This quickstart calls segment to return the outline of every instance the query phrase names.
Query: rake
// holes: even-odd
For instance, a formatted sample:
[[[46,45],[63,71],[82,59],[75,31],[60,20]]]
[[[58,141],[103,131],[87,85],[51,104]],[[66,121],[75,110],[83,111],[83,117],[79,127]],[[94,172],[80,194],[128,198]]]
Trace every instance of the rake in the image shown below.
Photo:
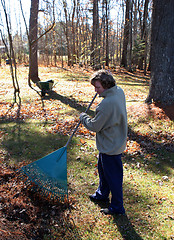
[[[71,140],[78,128],[81,122],[80,120],[70,137],[65,146],[53,152],[34,162],[22,167],[19,171],[20,173],[20,178],[24,180],[35,191],[39,191],[40,195],[55,201],[65,201],[65,199],[68,199],[67,168],[67,148]],[[85,112],[87,112],[91,106],[97,95],[97,93],[96,93],[86,110]]]

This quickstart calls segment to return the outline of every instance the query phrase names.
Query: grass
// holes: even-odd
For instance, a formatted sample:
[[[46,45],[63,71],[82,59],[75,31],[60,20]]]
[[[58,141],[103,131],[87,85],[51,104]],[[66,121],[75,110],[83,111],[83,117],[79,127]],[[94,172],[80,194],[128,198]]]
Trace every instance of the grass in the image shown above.
[[[95,137],[82,128],[73,139],[68,149],[68,154],[67,158],[68,164],[68,178],[69,196],[73,201],[71,212],[65,212],[67,219],[66,225],[69,235],[69,239],[82,239],[86,240],[109,239],[118,240],[125,239],[154,239],[165,240],[174,239],[174,172],[173,168],[174,164],[173,139],[173,121],[154,114],[154,109],[150,108],[144,108],[143,102],[147,96],[148,90],[148,79],[138,75],[116,74],[115,76],[118,85],[124,89],[126,95],[128,111],[129,135],[127,149],[124,153],[123,157],[124,175],[124,204],[127,216],[105,216],[100,213],[100,206],[89,201],[89,195],[95,192],[98,185],[97,164],[97,151],[95,145]],[[1,162],[11,165],[17,165],[21,162],[29,162],[34,161],[51,152],[63,146],[64,146],[76,123],[74,119],[78,120],[78,116],[92,99],[94,92],[88,80],[92,72],[70,69],[69,71],[53,68],[39,68],[41,80],[53,79],[57,83],[54,88],[55,92],[53,97],[46,96],[45,102],[45,112],[43,112],[42,104],[37,94],[27,86],[27,68],[20,67],[19,80],[21,88],[22,105],[21,110],[22,122],[16,122],[16,109],[9,110],[9,106],[13,99],[13,92],[8,67],[2,68],[1,80],[2,84],[0,94],[0,100],[3,113],[7,113],[0,123],[0,156]],[[62,239],[59,227],[51,227],[51,234],[44,239]],[[100,99],[98,97],[90,110],[91,115]],[[66,120],[68,125],[63,125]],[[4,93],[7,98],[4,100]],[[71,222],[71,228],[68,226]]]

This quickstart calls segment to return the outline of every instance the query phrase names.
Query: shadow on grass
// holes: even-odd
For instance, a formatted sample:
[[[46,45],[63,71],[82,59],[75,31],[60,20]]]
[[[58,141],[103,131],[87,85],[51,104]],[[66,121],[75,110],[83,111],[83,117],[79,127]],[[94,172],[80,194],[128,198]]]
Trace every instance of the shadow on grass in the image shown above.
[[[138,234],[134,228],[134,227],[127,216],[128,215],[113,215],[113,223],[117,225],[118,230],[122,236],[124,240],[142,240],[142,239],[139,234]],[[93,203],[99,206],[101,208],[108,208],[110,204],[109,202],[102,202],[98,203]]]
[[[48,94],[50,95],[45,96],[44,99],[46,100],[51,99],[55,99],[60,101],[64,104],[68,105],[73,108],[81,112],[85,112],[87,107],[82,105],[74,99],[72,97],[72,99],[68,97],[64,96],[63,96],[59,94],[54,91],[52,91]],[[94,115],[94,111],[93,111],[89,109],[88,112],[88,114],[92,116]],[[89,104],[89,102],[86,102],[86,104]],[[81,103],[84,104],[84,103],[85,102]]]
[[[142,83],[135,83],[133,80],[133,83],[129,83],[119,82],[120,87],[121,85],[132,86],[150,86],[148,84]]]
[[[130,79],[134,81],[139,81],[143,82],[148,81],[150,80],[150,76],[139,75],[135,73],[136,74],[132,73],[131,73],[124,71],[124,73],[119,73],[115,75],[120,75],[122,77],[123,74],[123,78],[130,80],[128,79]],[[128,77],[126,76],[124,75],[128,75]]]
[[[11,119],[5,119],[5,117],[0,120],[0,124],[3,124],[2,130],[6,131],[10,137],[6,137],[2,142],[2,144],[12,157],[20,160],[20,156],[27,159],[31,159],[31,158],[35,160],[52,151],[64,146],[62,143],[65,144],[68,139],[68,136],[57,134],[55,135],[47,132],[45,127],[48,126],[49,128],[49,123],[44,124],[39,122],[37,123],[27,123],[23,121],[19,122],[16,122]],[[151,137],[147,135],[143,135],[139,133],[136,133],[129,125],[128,135],[130,140],[136,141],[140,146],[143,153],[138,153],[134,156],[127,154],[127,159],[131,160],[133,158],[140,158],[145,162],[145,156],[150,153],[150,154],[155,153],[156,157],[153,157],[153,160],[148,160],[150,164],[152,171],[159,174],[158,170],[160,170],[160,174],[171,174],[169,167],[172,168],[173,167],[172,154],[174,154],[174,146],[172,142],[173,141],[160,143],[156,141]],[[76,109],[80,111],[86,110],[86,107],[83,106],[76,101],[53,92],[52,98],[59,99],[62,103],[67,104]],[[37,127],[40,127],[43,126],[43,132],[41,133],[37,131]],[[92,115],[95,113],[91,110],[89,110],[88,114]],[[159,166],[155,163],[160,161]],[[51,97],[49,96],[44,98],[48,99]],[[10,125],[5,126],[7,122]],[[171,159],[168,158],[171,154]]]
[[[125,215],[121,215],[119,216],[114,216],[114,220],[113,221],[117,226],[118,229],[122,236],[124,240],[142,240],[143,238],[138,234],[134,228],[134,227],[127,216],[128,215],[123,216]]]
[[[145,162],[143,163],[149,163],[149,166],[151,166],[151,170],[155,173],[163,175],[163,174],[167,174],[170,175],[171,173],[169,169],[174,167],[174,163],[173,159],[174,153],[174,145],[172,141],[170,142],[158,143],[160,142],[155,141],[147,135],[145,135],[134,132],[130,126],[128,128],[128,136],[130,140],[135,141],[139,144],[142,150],[142,152],[137,152],[134,156],[132,155],[126,154],[130,162],[133,157],[135,159],[137,156],[139,160],[141,157]],[[151,160],[147,160],[145,156],[148,154],[151,154],[152,156]],[[160,169],[160,174],[159,172]]]
[[[151,222],[148,222],[146,216],[151,214],[152,212],[156,210],[156,206],[158,199],[152,197],[152,193],[150,191],[145,195],[136,188],[134,182],[125,182],[123,187],[124,191],[124,201],[125,207],[127,214],[126,216],[120,215],[115,215],[110,218],[110,225],[115,224],[122,236],[126,240],[142,240],[141,234],[145,235],[146,231],[151,232],[151,231],[155,232],[155,228]],[[78,180],[76,177],[75,181],[76,186],[80,186],[84,183],[81,183],[90,180],[85,176],[86,172],[90,170],[93,174],[93,166],[87,164],[92,161],[90,161],[87,154],[81,161],[75,164],[74,169],[78,168]],[[81,195],[85,193],[87,195],[94,193],[97,188],[98,184],[92,186],[89,184],[87,190],[85,183],[83,189],[82,187],[78,190],[78,194]],[[109,203],[102,202],[98,203],[93,203],[100,208],[104,208],[109,207]],[[98,183],[98,175],[95,179]],[[77,175],[77,171],[72,174]],[[88,169],[84,167],[88,165]],[[150,210],[148,207],[146,206],[150,206]],[[87,158],[88,160],[90,162],[87,162]],[[90,177],[93,178],[93,176]]]
[[[44,126],[40,123],[34,123],[36,124],[31,123],[27,123],[21,122],[23,123],[11,123],[6,125],[4,124],[0,127],[1,131],[5,132],[5,135],[1,143],[1,145],[7,152],[7,154],[6,159],[8,163],[8,159],[12,159],[17,163],[21,162],[22,161],[33,161],[37,160],[46,155],[62,147],[67,143],[68,137],[60,134],[54,134],[48,133],[45,129],[41,132],[37,131],[38,125]]]

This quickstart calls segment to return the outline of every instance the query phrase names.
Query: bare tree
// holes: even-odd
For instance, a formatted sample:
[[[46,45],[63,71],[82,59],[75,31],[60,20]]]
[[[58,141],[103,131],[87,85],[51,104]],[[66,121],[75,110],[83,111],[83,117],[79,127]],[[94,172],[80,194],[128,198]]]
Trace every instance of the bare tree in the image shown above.
[[[10,23],[7,12],[5,2],[5,0],[1,0],[1,2],[3,9],[5,17],[6,27],[7,27],[8,39],[8,43],[6,42],[1,30],[0,31],[2,40],[5,46],[7,57],[8,55],[9,65],[10,63],[10,68],[12,79],[14,91],[14,103],[17,103],[17,98],[18,96],[19,104],[18,114],[20,110],[21,101],[20,94],[20,89],[17,76],[17,68],[15,55],[13,43],[12,34],[10,28]]]
[[[23,10],[22,4],[21,0],[19,0],[20,2],[21,10],[25,25],[28,39],[29,49],[29,72],[28,83],[31,88],[32,88],[31,83],[31,81],[35,83],[36,83],[41,80],[40,79],[38,75],[38,52],[37,54],[38,46],[37,44],[39,40],[40,39],[50,31],[54,28],[55,23],[54,8],[54,0],[53,0],[52,4],[53,8],[53,20],[51,26],[48,26],[48,30],[47,28],[39,37],[38,34],[38,22],[39,4],[39,0],[31,0],[30,16],[29,25],[29,32]]]

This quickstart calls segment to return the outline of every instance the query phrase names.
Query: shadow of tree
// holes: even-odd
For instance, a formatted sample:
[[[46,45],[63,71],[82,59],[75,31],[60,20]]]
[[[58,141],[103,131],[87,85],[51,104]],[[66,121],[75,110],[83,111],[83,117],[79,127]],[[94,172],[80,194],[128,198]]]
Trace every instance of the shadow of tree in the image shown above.
[[[172,156],[174,153],[174,145],[172,141],[167,143],[167,142],[160,143],[156,141],[155,141],[147,135],[144,135],[136,132],[132,130],[132,129],[129,125],[128,130],[128,134],[129,140],[132,140],[138,142],[142,150],[142,153],[138,152],[133,156],[126,153],[126,154],[130,161],[132,157],[134,158],[138,156],[142,157],[146,162],[147,160],[145,157],[146,155],[150,153],[150,154],[154,153],[157,155],[155,156],[153,161],[150,161],[151,169],[154,173],[158,173],[159,175],[159,171],[158,171],[160,168],[160,174],[171,174],[169,167],[172,168],[174,167],[174,162],[172,158]],[[158,166],[156,164],[161,158],[162,160]],[[171,160],[170,158],[171,155]]]
[[[150,136],[141,134],[136,132],[129,125],[128,134],[129,139],[135,141],[140,144],[144,154],[153,153],[155,152],[158,156],[163,156],[161,157],[165,158],[165,155],[174,153],[174,145],[171,140],[171,142],[166,142],[160,143],[156,141],[152,138]],[[20,138],[20,128],[23,124],[24,127],[26,123],[23,121],[18,124],[14,125],[14,126],[9,128],[10,131],[14,133],[14,139],[8,140],[8,144],[6,141],[6,144],[13,153],[19,154],[23,154],[24,152],[23,148],[19,146],[24,146],[26,153],[28,148],[29,150],[30,148],[28,145],[30,141],[30,140],[26,138],[33,138],[34,131],[33,129],[33,134],[31,130],[31,135],[30,137],[28,131],[24,130],[26,137],[22,138]],[[74,99],[64,96],[61,95],[53,91],[51,91],[49,95],[45,96],[44,100],[52,99],[56,99],[61,101],[63,103],[70,106],[75,109],[81,112],[86,110],[86,106],[84,106],[85,102],[81,103],[77,101]],[[43,147],[39,145],[39,139],[41,138],[45,139],[46,142],[48,138],[51,142],[53,138],[50,133],[50,135],[46,134],[42,136],[38,135],[35,140],[35,136],[33,142],[38,143],[39,152],[42,152],[41,148]],[[168,160],[161,162],[160,165],[161,174],[166,173],[167,170],[166,170],[168,166],[173,167],[173,161],[166,161]],[[15,119],[8,119],[7,120],[5,116],[1,119],[0,123],[11,122],[15,121]],[[155,172],[157,168],[155,161],[152,161],[151,164],[153,166],[152,170]],[[90,110],[89,109],[88,113],[90,116],[94,116],[94,111]],[[15,138],[15,133],[17,137],[18,135],[18,142],[21,144],[18,144]],[[47,152],[49,147],[48,145],[46,149],[45,147],[45,152]],[[131,160],[132,155],[128,156],[127,154],[127,157]],[[62,139],[67,139],[67,137],[63,137],[62,135]],[[14,147],[15,145],[17,146],[18,145],[18,147]],[[39,123],[42,124],[44,123]]]
[[[125,79],[126,78],[131,79],[130,78],[134,80],[139,79],[144,82],[145,81],[149,81],[150,80],[150,76],[147,76],[140,74],[136,72],[135,73],[131,73],[126,71],[121,71],[123,72],[119,72],[115,74],[118,75],[122,76],[122,74]],[[125,76],[127,77],[124,76],[127,75],[130,77]]]
[[[50,91],[49,95],[45,96],[44,99],[44,100],[55,99],[60,101],[64,104],[68,105],[73,108],[81,112],[85,112],[86,108],[85,104],[89,104],[89,102],[79,102],[72,98],[71,98],[64,96],[61,95],[54,91]],[[93,111],[89,109],[88,112],[89,115],[92,116],[94,115],[94,111]]]
[[[138,83],[140,82],[135,83],[135,81],[131,81],[134,83],[126,83],[122,82],[120,83],[119,81],[119,85],[133,86],[148,86],[148,84],[142,83]]]
[[[48,133],[45,131],[41,133],[37,132],[37,130],[33,124],[31,123],[26,123],[22,122],[18,123],[14,122],[15,123],[9,126],[5,126],[5,125],[1,127],[1,130],[5,132],[9,137],[4,138],[1,143],[1,145],[7,152],[7,157],[5,157],[9,159],[13,158],[18,164],[21,161],[27,161],[32,159],[34,161],[42,157],[51,152],[56,150],[60,147],[63,147],[67,140],[68,140],[68,136],[66,136],[59,134],[53,135],[55,134]],[[37,123],[43,125],[45,124]]]

